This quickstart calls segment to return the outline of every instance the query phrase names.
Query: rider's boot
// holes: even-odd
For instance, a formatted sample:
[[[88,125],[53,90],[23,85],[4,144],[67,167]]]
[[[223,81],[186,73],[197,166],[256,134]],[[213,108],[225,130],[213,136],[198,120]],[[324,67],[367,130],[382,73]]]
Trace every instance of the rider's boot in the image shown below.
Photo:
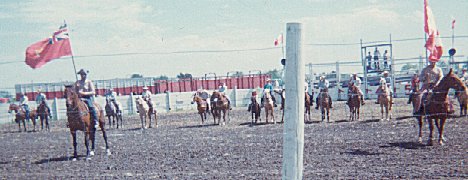
[[[330,96],[328,97],[329,99],[329,107],[332,108],[333,108],[332,103],[333,105],[332,100]]]
[[[251,108],[252,104],[249,104],[248,107],[248,112],[252,111],[251,110]]]
[[[360,96],[362,106],[363,105],[365,105],[365,100],[364,102],[363,96]]]
[[[409,96],[409,98],[407,102],[407,104],[411,104],[412,100],[413,93],[412,92]]]

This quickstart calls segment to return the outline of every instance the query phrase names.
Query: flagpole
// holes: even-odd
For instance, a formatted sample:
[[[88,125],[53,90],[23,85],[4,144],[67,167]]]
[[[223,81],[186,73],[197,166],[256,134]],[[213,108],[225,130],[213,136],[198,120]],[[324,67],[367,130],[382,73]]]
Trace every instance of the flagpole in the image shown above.
[[[76,67],[74,59],[73,53],[72,53],[71,57],[74,70],[74,74],[75,74],[76,81],[78,81],[78,79]],[[70,45],[70,49],[72,49],[71,41],[70,32],[71,31],[68,31],[68,36]],[[69,30],[70,30],[70,29],[67,24],[65,20],[64,21],[64,25],[66,25],[68,29]],[[70,51],[72,52],[74,51]]]
[[[281,38],[283,39],[281,39],[282,53],[282,58],[284,59],[285,58],[284,49],[284,40],[283,33],[281,33]]]

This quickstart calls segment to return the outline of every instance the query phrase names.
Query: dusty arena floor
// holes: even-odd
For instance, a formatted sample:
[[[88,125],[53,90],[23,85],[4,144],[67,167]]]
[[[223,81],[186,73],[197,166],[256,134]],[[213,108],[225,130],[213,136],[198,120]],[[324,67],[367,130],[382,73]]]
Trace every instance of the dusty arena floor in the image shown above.
[[[136,116],[124,117],[125,125],[123,129],[109,129],[108,134],[112,155],[108,157],[105,152],[102,134],[98,132],[96,156],[86,162],[83,133],[78,133],[78,149],[80,157],[76,162],[69,161],[73,151],[71,137],[64,120],[53,122],[51,132],[17,132],[18,128],[15,124],[0,125],[0,176],[4,179],[82,179],[86,178],[113,179],[281,179],[282,145],[283,124],[263,124],[249,127],[250,116],[245,108],[238,108],[231,112],[231,120],[226,126],[214,126],[211,115],[204,126],[200,126],[199,116],[195,112],[166,114],[159,117],[159,127],[143,131],[139,129],[139,121]],[[335,179],[339,178],[352,179],[408,178],[427,179],[437,178],[448,179],[468,179],[468,135],[466,130],[468,126],[467,117],[450,118],[447,123],[445,134],[447,141],[444,146],[426,146],[417,142],[417,125],[415,119],[410,117],[410,106],[406,104],[405,99],[397,99],[391,121],[380,121],[380,109],[369,100],[362,110],[360,122],[347,122],[348,111],[343,102],[337,102],[332,112],[332,123],[320,123],[318,111],[313,109],[312,121],[305,124],[304,175],[304,179]],[[425,123],[423,139],[427,141],[428,129]],[[281,117],[277,111],[276,118]]]

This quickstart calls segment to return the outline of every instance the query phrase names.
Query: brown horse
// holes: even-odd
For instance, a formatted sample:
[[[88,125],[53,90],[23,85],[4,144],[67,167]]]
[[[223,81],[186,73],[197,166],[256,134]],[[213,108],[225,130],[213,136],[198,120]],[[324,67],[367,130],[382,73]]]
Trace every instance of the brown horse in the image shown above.
[[[27,131],[26,126],[26,120],[28,120],[32,119],[33,124],[34,128],[33,132],[34,131],[36,130],[36,122],[37,114],[36,110],[31,110],[29,116],[30,114],[30,119],[26,119],[26,114],[24,109],[20,106],[16,104],[10,104],[9,108],[8,113],[11,113],[13,110],[15,113],[15,122],[18,123],[19,131],[20,133],[21,131],[21,122],[22,122],[24,129],[25,133]]]
[[[421,101],[422,95],[419,91],[419,88],[415,88],[412,93],[413,93],[411,101],[412,103],[413,109],[413,113],[415,113],[419,108],[421,104]],[[423,116],[415,116],[416,120],[417,119],[419,127],[418,141],[421,143],[422,143],[422,132],[423,120]],[[419,83],[415,86],[418,87],[419,87]]]
[[[285,102],[285,89],[281,89],[283,90],[274,90],[274,92],[280,95],[281,99],[281,105],[280,109],[282,112],[282,117],[281,122],[284,122],[284,114],[285,106],[284,108]]]
[[[462,91],[467,88],[464,83],[455,75],[452,72],[451,68],[449,72],[446,76],[444,76],[437,86],[434,87],[432,95],[427,97],[427,102],[424,106],[424,112],[428,120],[430,133],[429,136],[428,145],[433,145],[433,137],[434,121],[439,131],[439,144],[443,146],[443,138],[444,126],[449,113],[450,105],[448,101],[448,93],[449,89],[454,89],[457,91]]]
[[[306,122],[311,120],[310,110],[313,105],[310,97],[312,97],[307,93],[309,92],[305,92],[305,106],[304,117],[304,121]]]
[[[378,98],[381,109],[381,119],[383,122],[384,118],[384,109],[385,111],[385,116],[387,121],[392,118],[391,109],[392,111],[392,105],[390,97],[390,93],[384,79],[383,78],[380,82],[381,85],[379,87],[377,91],[378,91]]]
[[[73,140],[74,154],[72,161],[77,161],[77,152],[76,148],[77,144],[76,139],[76,131],[83,131],[85,135],[85,141],[87,160],[90,160],[90,156],[94,156],[95,142],[95,133],[97,129],[94,129],[94,122],[92,122],[91,115],[87,106],[79,97],[75,90],[73,86],[67,85],[65,88],[65,94],[67,110],[68,124]],[[95,109],[98,116],[99,126],[103,134],[103,137],[105,142],[107,155],[111,154],[108,144],[107,137],[105,129],[105,122],[104,113],[102,107],[98,104],[94,102]],[[90,152],[89,147],[89,140],[91,140],[92,146]]]
[[[359,91],[357,87],[353,85],[350,85],[348,91],[348,104],[350,111],[350,121],[359,120],[360,108],[361,104],[361,100],[358,93]]]
[[[319,97],[320,102],[316,102],[319,104],[321,112],[322,122],[324,121],[326,114],[326,118],[328,122],[330,122],[329,118],[330,112],[330,104],[328,96],[329,96],[328,91],[328,89],[323,89],[322,92],[319,93],[320,99]]]
[[[45,104],[46,103],[42,102],[37,109],[37,115],[39,118],[41,122],[41,130],[45,129],[44,128],[44,123],[45,125],[47,130],[50,131],[49,122],[49,116],[50,118],[49,110]]]
[[[460,116],[467,116],[468,102],[468,92],[465,86],[464,89],[462,91],[458,91],[456,92],[456,96],[458,100],[460,108]]]
[[[194,101],[197,105],[197,109],[202,121],[202,124],[204,124],[204,122],[207,118],[206,115],[207,117],[208,106],[207,101],[203,100],[196,92],[193,96],[192,103],[193,105]]]
[[[261,109],[260,105],[257,101],[257,98],[254,96],[252,96],[251,99],[251,106],[250,104],[251,108],[250,107],[251,115],[251,126],[255,125],[254,124],[254,123],[257,124],[257,121],[262,120],[260,119]],[[255,123],[254,121],[255,119]]]
[[[109,98],[106,98],[105,112],[109,122],[109,128],[113,127],[112,126],[112,123],[118,129],[120,123],[120,127],[123,127],[123,121],[122,114],[121,105],[118,101],[114,100],[110,100]]]
[[[227,114],[229,119],[229,106],[228,101],[224,95],[219,92],[216,91],[215,90],[210,98],[211,104],[211,112],[213,115],[214,120],[214,124],[218,124],[219,126],[221,119],[221,114],[222,112],[224,122],[222,124],[223,126],[226,122],[226,116]],[[218,118],[218,123],[216,123],[216,118]]]
[[[269,116],[271,116],[273,123],[276,124],[276,122],[274,116],[274,105],[271,94],[270,95],[269,89],[265,89],[263,97],[264,99],[263,103],[264,105],[265,111],[266,117],[265,115],[266,122],[268,125]]]

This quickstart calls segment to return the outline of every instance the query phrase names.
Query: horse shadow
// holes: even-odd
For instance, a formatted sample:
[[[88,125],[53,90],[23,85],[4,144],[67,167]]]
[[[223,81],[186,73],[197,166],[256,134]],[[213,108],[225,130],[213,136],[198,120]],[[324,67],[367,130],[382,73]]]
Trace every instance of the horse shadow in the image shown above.
[[[265,122],[256,122],[258,123],[254,123],[253,126],[261,126],[273,124],[272,122],[267,123]],[[251,122],[243,122],[245,123],[241,123],[239,126],[251,126]],[[279,123],[278,121],[277,123]]]
[[[140,127],[135,128],[125,129],[125,131],[139,131],[143,129]]]
[[[388,145],[383,145],[378,147],[381,148],[386,148],[397,147],[407,149],[423,149],[427,146],[426,145],[416,142],[396,142],[394,143],[388,143]]]
[[[372,155],[379,155],[383,153],[377,152],[371,152],[359,149],[352,149],[350,150],[345,152],[341,152],[340,154],[344,154],[357,155],[367,156]]]
[[[11,162],[4,161],[0,161],[0,165],[9,164]]]
[[[203,124],[201,125],[194,125],[186,126],[178,127],[178,129],[187,129],[196,128],[200,128],[214,126],[218,126],[218,124]]]
[[[307,121],[303,124],[319,124],[323,121]]]
[[[60,162],[69,161],[73,158],[69,156],[61,156],[63,157],[49,158],[44,159],[34,162],[34,164],[43,164],[51,162]],[[82,158],[87,156],[84,155],[78,155],[77,159],[78,158]]]
[[[400,120],[409,119],[416,118],[413,116],[402,116],[400,117],[396,117],[395,120]]]
[[[360,123],[374,123],[382,121],[379,119],[368,119],[370,120],[358,121]]]

